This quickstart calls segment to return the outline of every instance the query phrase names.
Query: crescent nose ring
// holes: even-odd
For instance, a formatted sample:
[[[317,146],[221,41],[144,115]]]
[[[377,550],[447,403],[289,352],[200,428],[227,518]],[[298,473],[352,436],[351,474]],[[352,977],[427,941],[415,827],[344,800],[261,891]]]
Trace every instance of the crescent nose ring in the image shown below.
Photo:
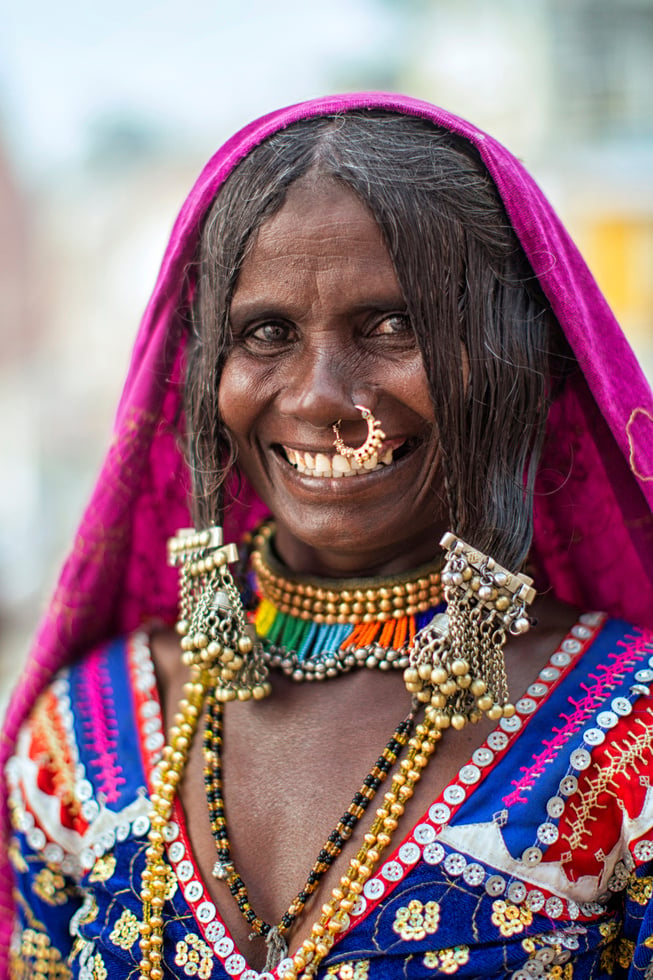
[[[342,456],[348,458],[353,458],[360,463],[364,463],[376,455],[385,438],[385,434],[381,428],[381,424],[367,407],[360,405],[354,405],[368,425],[368,434],[363,444],[357,448],[345,445],[341,437],[340,432],[341,418],[332,426],[335,437],[334,444],[338,453]]]

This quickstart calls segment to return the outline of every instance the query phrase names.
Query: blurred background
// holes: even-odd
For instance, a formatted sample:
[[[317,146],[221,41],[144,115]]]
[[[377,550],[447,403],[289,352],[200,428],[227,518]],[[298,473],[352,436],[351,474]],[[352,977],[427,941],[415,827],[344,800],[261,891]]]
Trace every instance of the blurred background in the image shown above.
[[[580,246],[651,377],[653,363],[653,0],[337,0],[316,4],[300,0],[151,0],[145,3],[82,4],[73,0],[20,0],[0,12],[0,648],[0,707],[4,704],[104,454],[132,340],[178,207],[203,163],[226,137],[252,118],[282,105],[337,91],[376,89],[400,91],[443,105],[490,131],[521,157],[548,194]]]

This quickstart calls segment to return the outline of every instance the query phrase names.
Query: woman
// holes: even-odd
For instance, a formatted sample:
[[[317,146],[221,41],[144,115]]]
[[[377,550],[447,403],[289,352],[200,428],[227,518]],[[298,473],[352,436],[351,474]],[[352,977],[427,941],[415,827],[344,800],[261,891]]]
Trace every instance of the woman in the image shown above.
[[[136,348],[109,456],[8,720],[4,750],[13,832],[9,852],[18,888],[3,925],[14,976],[394,977],[647,977],[653,960],[653,804],[650,799],[653,551],[651,547],[651,394],[586,268],[544,199],[517,162],[486,135],[429,105],[395,96],[365,95],[319,100],[270,115],[237,134],[209,163],[180,214]],[[164,569],[166,539],[171,563],[181,573],[178,612],[174,572]]]

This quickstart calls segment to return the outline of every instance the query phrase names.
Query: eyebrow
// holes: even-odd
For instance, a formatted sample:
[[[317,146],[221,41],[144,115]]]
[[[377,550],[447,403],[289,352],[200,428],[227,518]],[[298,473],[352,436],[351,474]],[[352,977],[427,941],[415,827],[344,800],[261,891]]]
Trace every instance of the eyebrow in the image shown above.
[[[234,317],[245,320],[269,317],[288,318],[293,320],[302,318],[302,311],[295,308],[293,302],[280,302],[278,298],[274,299],[262,296],[249,299],[238,299],[234,297],[230,305],[230,318]],[[406,303],[401,292],[397,291],[386,295],[377,294],[359,302],[352,304],[337,312],[341,315],[359,316],[371,312],[392,312],[403,314],[408,312]]]

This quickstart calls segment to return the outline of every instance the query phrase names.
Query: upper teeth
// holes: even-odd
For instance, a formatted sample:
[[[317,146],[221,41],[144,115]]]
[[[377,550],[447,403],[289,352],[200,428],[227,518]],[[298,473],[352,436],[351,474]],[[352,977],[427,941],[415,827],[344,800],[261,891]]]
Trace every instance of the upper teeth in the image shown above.
[[[323,453],[317,453],[303,452],[284,447],[285,453],[289,462],[301,473],[326,478],[350,477],[362,472],[374,470],[383,465],[388,465],[392,463],[393,455],[392,449],[388,449],[382,456],[374,455],[367,461],[360,463],[353,458],[347,458],[339,454],[330,456]]]

